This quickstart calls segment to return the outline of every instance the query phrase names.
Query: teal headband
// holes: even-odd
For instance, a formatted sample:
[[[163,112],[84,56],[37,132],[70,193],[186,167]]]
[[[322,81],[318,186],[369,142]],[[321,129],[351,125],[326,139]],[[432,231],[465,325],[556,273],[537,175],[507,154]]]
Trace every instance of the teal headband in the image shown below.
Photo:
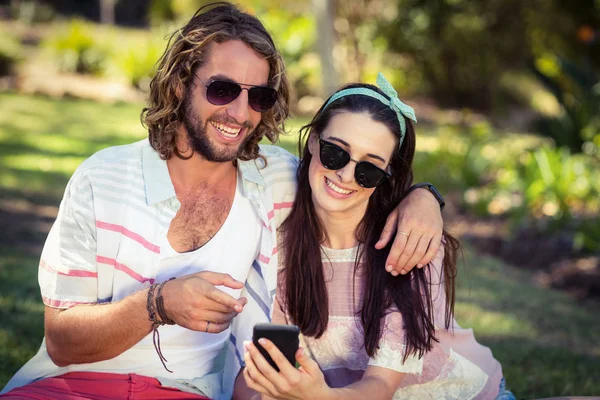
[[[400,141],[398,147],[401,148],[406,132],[406,124],[404,117],[408,118],[416,123],[417,121],[413,108],[405,104],[399,99],[396,91],[383,75],[379,73],[376,81],[377,87],[383,91],[390,98],[389,100],[374,90],[366,88],[351,88],[342,90],[331,96],[323,108],[322,112],[333,102],[343,97],[351,95],[365,95],[376,99],[388,106],[396,113],[399,121],[401,133]]]

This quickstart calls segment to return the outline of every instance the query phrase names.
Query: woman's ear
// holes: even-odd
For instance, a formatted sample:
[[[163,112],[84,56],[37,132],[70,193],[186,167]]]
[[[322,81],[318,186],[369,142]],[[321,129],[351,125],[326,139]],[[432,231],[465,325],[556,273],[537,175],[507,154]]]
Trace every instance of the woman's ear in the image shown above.
[[[318,140],[318,135],[314,133],[311,133],[308,140],[308,147],[309,153],[313,156],[318,153],[318,149],[319,145]]]

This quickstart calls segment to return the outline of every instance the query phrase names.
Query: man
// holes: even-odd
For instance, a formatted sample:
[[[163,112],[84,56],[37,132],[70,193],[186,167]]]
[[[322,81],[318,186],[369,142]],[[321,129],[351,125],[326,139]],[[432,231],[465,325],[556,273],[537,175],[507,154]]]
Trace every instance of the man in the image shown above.
[[[277,269],[276,230],[294,200],[296,158],[278,147],[257,145],[265,135],[274,143],[288,115],[289,85],[280,54],[260,21],[225,2],[203,7],[183,28],[173,34],[151,85],[149,105],[142,114],[150,139],[101,151],[86,160],[73,174],[41,256],[39,279],[45,310],[45,338],[39,351],[4,387],[5,398],[133,398],[205,398],[230,397],[234,379],[240,368],[243,341],[249,339],[254,322],[268,322]],[[427,263],[438,249],[441,220],[438,203],[427,191],[419,190],[408,196],[389,225],[379,246],[388,242],[397,220],[399,229],[390,263],[400,269],[419,263]]]

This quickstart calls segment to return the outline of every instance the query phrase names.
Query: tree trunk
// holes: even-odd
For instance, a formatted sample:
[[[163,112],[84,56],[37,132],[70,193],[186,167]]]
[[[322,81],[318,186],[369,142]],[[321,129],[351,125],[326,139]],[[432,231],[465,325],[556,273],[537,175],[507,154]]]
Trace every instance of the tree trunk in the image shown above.
[[[100,0],[100,20],[102,24],[114,25],[115,21],[115,5],[117,0]]]
[[[334,45],[334,17],[331,8],[331,0],[312,0],[317,22],[317,49],[321,60],[322,72],[322,90],[324,95],[328,96],[336,90],[339,84],[339,77],[334,65],[333,55]]]

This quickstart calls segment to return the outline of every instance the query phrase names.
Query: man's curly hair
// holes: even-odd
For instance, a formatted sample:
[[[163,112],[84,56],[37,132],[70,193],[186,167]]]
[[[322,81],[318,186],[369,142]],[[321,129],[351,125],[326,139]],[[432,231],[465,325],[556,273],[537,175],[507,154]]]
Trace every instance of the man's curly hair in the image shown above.
[[[183,118],[185,110],[183,105],[186,94],[190,87],[196,69],[203,66],[209,56],[208,48],[211,43],[221,43],[233,40],[242,41],[267,60],[270,68],[268,85],[278,91],[278,99],[274,106],[262,114],[261,122],[257,125],[246,145],[240,151],[238,158],[242,160],[257,159],[259,150],[258,144],[265,135],[272,143],[276,142],[280,133],[285,130],[284,122],[289,115],[290,86],[285,72],[283,60],[268,32],[257,18],[242,11],[235,5],[225,2],[218,2],[201,7],[186,25],[172,34],[165,51],[159,60],[156,74],[150,84],[148,105],[141,113],[142,124],[148,129],[150,143],[163,159],[170,159],[174,155],[183,158],[176,147],[177,129]]]

